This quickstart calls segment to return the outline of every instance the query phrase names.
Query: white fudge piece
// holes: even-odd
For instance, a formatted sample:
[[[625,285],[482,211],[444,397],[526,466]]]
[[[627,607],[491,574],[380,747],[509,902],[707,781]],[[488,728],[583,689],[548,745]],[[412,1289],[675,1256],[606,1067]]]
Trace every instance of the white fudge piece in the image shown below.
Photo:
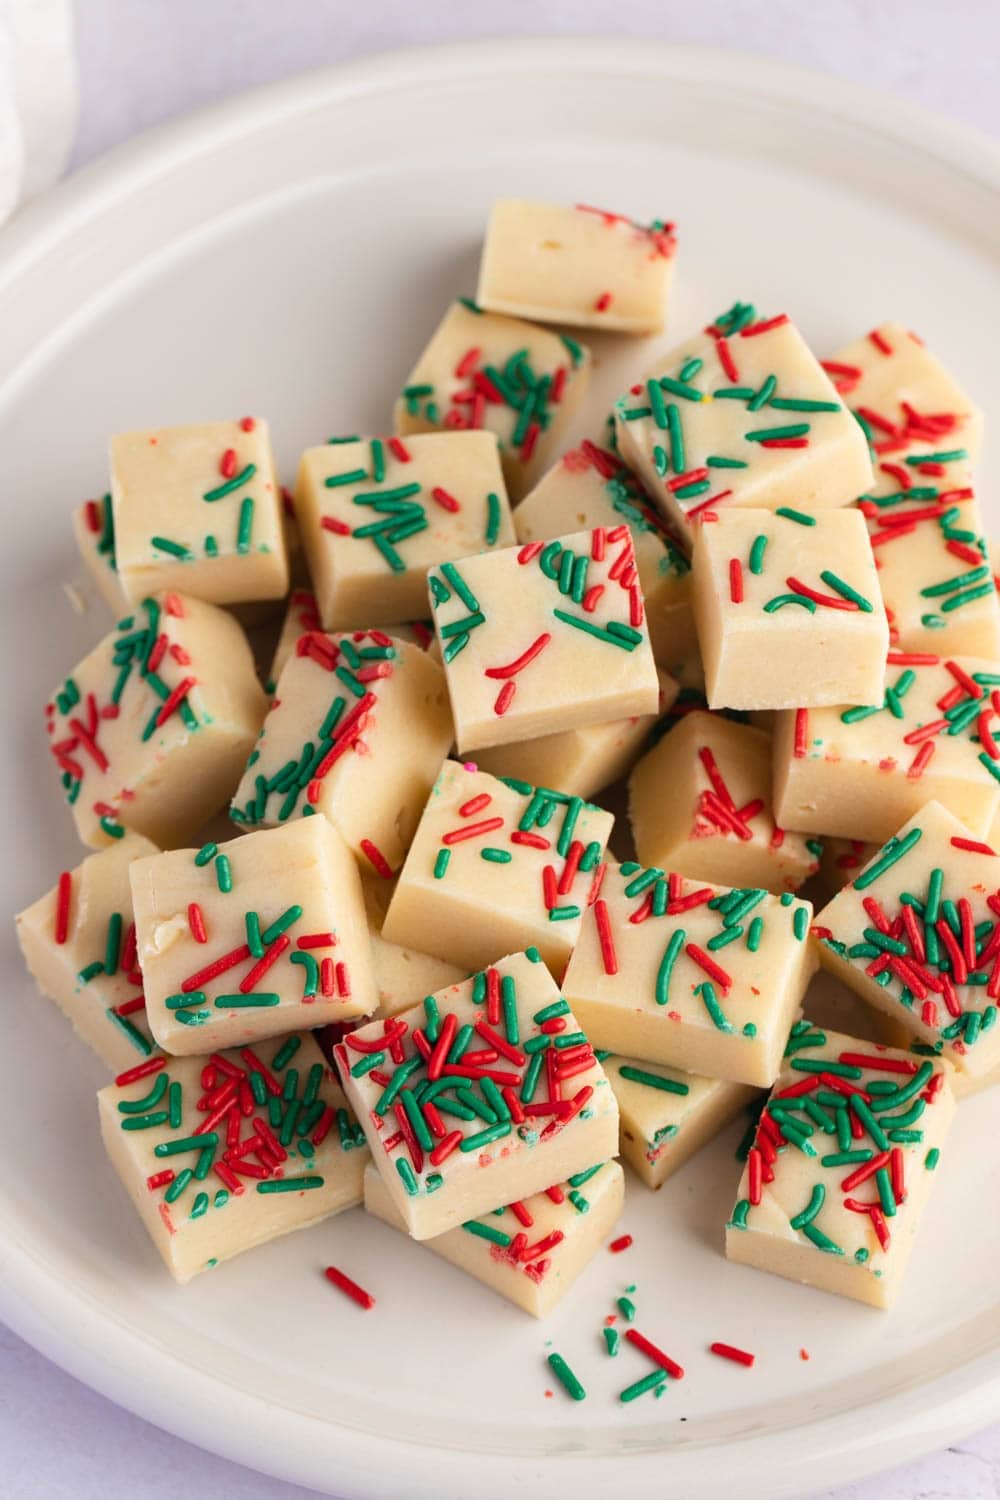
[[[326,819],[314,817],[198,849],[177,850],[135,861],[130,868],[139,962],[144,976],[149,1024],[157,1041],[170,1053],[185,1055],[369,1014],[378,1003],[360,877],[350,851]]]
[[[487,431],[430,432],[405,438],[348,440],[307,450],[300,461],[295,502],[322,619],[327,628],[339,630],[391,625],[421,616],[426,607],[426,579],[429,565],[512,544],[514,533],[495,434]]]
[[[374,1162],[409,1235],[427,1240],[517,1198],[526,1198],[616,1155],[618,1140],[618,1112],[612,1090],[590,1046],[543,963],[521,952],[391,1018],[372,1022],[346,1036],[333,1050],[347,1096],[368,1138]]]
[[[661,667],[684,680],[698,649],[693,610],[690,563],[680,544],[643,489],[614,452],[585,440],[580,446],[565,453],[514,510],[514,524],[519,542],[546,541],[576,531],[601,526],[611,530],[625,522],[632,532],[636,567],[643,596],[654,658]]]
[[[291,590],[266,681],[266,691],[273,695],[281,671],[294,653],[300,635],[323,631],[315,595],[310,589],[301,588]],[[421,619],[403,624],[394,624],[390,632],[394,640],[404,640],[431,652],[432,658],[437,649],[433,629]]]
[[[917,1061],[904,1052],[859,1042],[848,1036],[814,1029],[804,1020],[793,1029],[785,1063],[761,1119],[744,1171],[725,1241],[728,1259],[881,1308],[889,1307],[898,1293],[955,1108],[947,1062]]]
[[[110,492],[98,499],[90,499],[75,508],[72,515],[73,531],[82,560],[106,603],[116,616],[127,612],[129,604],[118,574],[116,555],[113,511]]]
[[[381,935],[391,942],[428,951],[468,970],[481,967],[506,953],[535,944],[554,973],[561,973],[579,934],[583,910],[592,895],[613,821],[612,815],[575,797],[552,789],[502,781],[467,765],[446,761],[432,790],[392,898]]]
[[[605,1238],[619,1218],[624,1200],[624,1174],[619,1164],[611,1160],[530,1197],[479,1216],[424,1242],[428,1249],[534,1317],[543,1318],[554,1309],[602,1247]],[[370,1162],[363,1176],[365,1210],[405,1233],[406,1227],[379,1172]]]
[[[300,637],[279,678],[273,702],[235,795],[230,816],[243,827],[277,826],[308,813],[320,813],[336,827],[359,861],[383,874],[400,866],[439,767],[452,742],[453,732],[442,668],[419,648],[377,631],[333,636],[314,632]]]
[[[75,869],[61,873],[56,885],[16,917],[17,936],[25,961],[41,991],[55,1001],[82,1040],[116,1073],[151,1055],[155,1049],[146,1019],[142,975],[138,967],[128,871],[131,861],[157,852],[155,844],[133,833],[85,859]]]
[[[693,554],[694,610],[710,708],[775,709],[882,701],[889,630],[863,517],[852,509],[808,514],[781,506],[776,512],[749,508],[720,513],[716,522],[700,527]]]
[[[718,1078],[765,1088],[776,1076],[789,1029],[816,966],[808,936],[813,907],[786,894],[779,898],[761,889],[737,889],[701,883],[629,862],[621,867],[609,861],[600,892],[587,912],[563,981],[563,991],[591,1042],[602,1049]]]
[[[619,1105],[621,1155],[648,1188],[658,1190],[685,1162],[735,1118],[759,1093],[753,1086],[693,1074],[663,1065],[616,1054],[604,1055],[600,1058]]]
[[[291,1231],[312,1225],[360,1202],[367,1152],[364,1137],[317,1045],[309,1035],[294,1035],[215,1055],[150,1059],[98,1093],[101,1132],[108,1155],[141,1219],[173,1277],[180,1283],[238,1254]]]
[[[237,421],[208,423],[118,434],[111,439],[111,488],[118,573],[126,595],[135,605],[148,593],[175,588],[217,604],[281,598],[288,590],[289,572],[280,489],[274,467],[267,424],[256,417]]]
[[[645,226],[623,215],[582,205],[566,206],[504,198],[493,204],[481,259],[476,300],[485,310],[548,322],[593,327],[621,333],[644,334],[659,332],[664,325],[676,246],[673,225],[661,219]]]
[[[696,709],[685,714],[663,739],[638,762],[629,779],[629,814],[639,861],[707,881],[764,887],[771,891],[795,890],[817,870],[821,846],[817,840],[783,830],[774,819],[771,785],[772,744],[768,732]]]
[[[415,365],[395,406],[395,430],[401,437],[441,429],[458,431],[484,429],[496,434],[509,493],[515,501],[525,493],[555,457],[587,386],[591,353],[573,339],[520,320],[484,312],[465,298],[453,303]]]
[[[893,457],[913,446],[934,443],[946,450],[963,446],[974,463],[979,455],[984,415],[940,361],[926,347],[921,339],[901,324],[886,322],[842,348],[822,365],[870,435],[877,456]]]
[[[779,715],[774,734],[774,790],[776,815],[782,826],[880,844],[929,800],[940,801],[977,834],[986,834],[1000,806],[1000,748],[990,732],[991,723],[1000,734],[1000,719],[991,696],[1000,686],[1000,663],[968,657],[947,658],[890,652],[885,694],[878,708],[862,705],[800,709]]]
[[[687,538],[705,515],[740,505],[775,508],[784,504],[809,513],[850,503],[870,485],[872,473],[865,437],[792,322],[785,316],[756,320],[753,307],[738,303],[705,330],[661,357],[646,378],[616,403],[616,425],[620,455]]]
[[[231,796],[263,720],[267,701],[256,677],[251,652],[240,626],[224,611],[186,596],[171,593],[145,600],[90,652],[58,687],[44,709],[49,744],[81,839],[92,847],[107,844],[128,828],[147,836],[162,847],[187,840]]]
[[[895,834],[853,880],[817,914],[814,930],[822,964],[868,1002],[906,1026],[920,1042],[942,1050],[959,1072],[978,1080],[995,1071],[1000,1061],[1000,1026],[996,1025],[1000,992],[1000,923],[995,908],[1000,867],[997,855],[939,803],[929,802]]]
[[[611,530],[597,528],[432,568],[429,574],[430,600],[442,654],[460,753],[534,737],[562,729],[657,711],[658,684],[630,530],[623,524]]]

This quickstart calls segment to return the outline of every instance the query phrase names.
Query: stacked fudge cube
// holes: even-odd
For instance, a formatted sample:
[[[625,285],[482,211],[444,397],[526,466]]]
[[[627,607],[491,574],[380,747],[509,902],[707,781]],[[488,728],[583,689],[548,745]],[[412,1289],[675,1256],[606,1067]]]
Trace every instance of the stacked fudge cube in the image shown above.
[[[957,1098],[1000,1077],[1000,887],[991,863],[1000,829],[1000,610],[973,479],[983,417],[940,363],[906,328],[888,323],[821,361],[791,318],[738,302],[665,352],[644,356],[604,424],[584,407],[592,356],[576,332],[643,338],[664,328],[677,244],[673,226],[591,207],[501,201],[490,218],[476,297],[455,299],[406,379],[386,433],[335,437],[302,453],[293,492],[281,488],[263,418],[134,431],[112,439],[107,491],[72,517],[83,563],[116,619],[43,707],[49,751],[86,856],[17,918],[29,970],[115,1076],[97,1101],[106,1152],[170,1271],[180,1282],[266,1240],[359,1206],[536,1317],[549,1313],[606,1240],[630,1190],[656,1189],[740,1114],[749,1118],[720,1242],[730,1259],[884,1308],[898,1291]],[[820,966],[840,984],[825,1012],[810,985]]]

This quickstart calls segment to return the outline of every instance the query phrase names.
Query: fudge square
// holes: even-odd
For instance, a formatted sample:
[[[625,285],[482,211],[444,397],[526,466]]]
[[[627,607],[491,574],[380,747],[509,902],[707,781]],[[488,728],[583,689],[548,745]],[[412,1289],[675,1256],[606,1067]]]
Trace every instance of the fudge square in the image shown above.
[[[943,1052],[959,1071],[975,1082],[1000,1065],[1000,1027],[996,1026],[1000,991],[1000,923],[998,919],[1000,868],[997,855],[939,803],[929,802],[894,835],[865,867],[817,915],[815,929],[821,963],[871,1005],[906,1025],[919,1041]]]
[[[88,654],[55,691],[44,710],[49,745],[82,842],[98,848],[121,836],[125,827],[145,835],[164,848],[189,840],[228,799],[242,772],[267,708],[244,631],[226,611],[187,596],[170,593],[145,600]]]
[[[816,964],[808,940],[811,903],[757,889],[738,889],[704,884],[630,862],[621,866],[609,861],[599,895],[587,912],[563,981],[563,991],[592,1044],[613,1052],[735,1082],[767,1087],[776,1077],[787,1037]]]
[[[750,508],[721,511],[716,522],[700,527],[693,553],[694,608],[710,708],[781,709],[851,703],[882,703],[889,630],[864,519],[855,509],[808,514],[780,506],[776,512]]]
[[[514,542],[514,533],[495,434],[485,431],[429,432],[406,438],[346,440],[306,450],[300,462],[296,491],[296,507],[322,621],[327,628],[339,630],[396,624],[421,616],[425,611],[427,566]]]
[[[624,1201],[624,1172],[617,1162],[609,1161],[577,1173],[567,1181],[476,1217],[425,1242],[426,1248],[535,1317],[544,1318],[559,1303],[598,1252],[620,1216]],[[365,1210],[397,1229],[406,1230],[379,1171],[370,1162],[365,1170],[363,1185]]]
[[[648,1189],[657,1190],[697,1151],[724,1128],[757,1096],[758,1090],[748,1085],[689,1073],[667,1066],[616,1054],[601,1055],[602,1064],[618,1102],[620,1119],[620,1154]]]
[[[113,511],[110,492],[99,499],[88,499],[74,509],[72,517],[73,531],[82,560],[105,601],[116,616],[127,612],[129,603],[122,587],[117,568]]]
[[[660,332],[664,324],[676,246],[673,224],[659,219],[646,226],[623,215],[583,205],[565,206],[505,198],[494,203],[483,248],[476,299],[485,310],[541,321],[593,327],[619,333],[646,334]]]
[[[659,715],[634,716],[601,724],[591,724],[477,752],[478,767],[498,777],[508,776],[537,785],[542,785],[587,798],[626,774],[643,749],[659,717],[670,709],[678,696],[679,685],[664,672],[658,670],[660,688]]]
[[[687,713],[636,765],[629,780],[629,815],[639,861],[703,880],[763,887],[772,891],[795,890],[817,871],[821,847],[816,839],[785,831],[775,820],[772,797],[772,740],[767,731],[698,709]]]
[[[564,454],[514,510],[514,524],[519,542],[546,541],[574,531],[602,527],[612,530],[625,522],[632,532],[636,567],[643,596],[654,659],[660,666],[679,676],[698,651],[693,609],[690,562],[662,516],[655,510],[644,490],[614,453],[587,440]]]
[[[354,859],[335,829],[319,816],[196,849],[182,849],[137,860],[130,867],[138,956],[144,978],[149,1024],[158,1042],[169,1052],[182,1055],[243,1044],[299,1028],[310,1028],[371,1013],[378,1000],[360,878]]]
[[[278,826],[306,814],[322,814],[336,827],[359,861],[383,875],[400,866],[442,761],[452,744],[453,732],[443,671],[423,650],[377,631],[336,636],[313,632],[300,636],[278,680],[275,697],[235,795],[229,816],[242,827]]]
[[[1000,734],[1000,722],[992,695],[1000,685],[998,663],[967,657],[947,658],[890,651],[886,692],[879,707],[863,706],[804,709],[778,714],[774,729],[774,785],[776,814],[783,827],[817,830],[826,835],[880,844],[929,800],[939,801],[978,835],[986,835],[1000,804],[1000,749],[990,729],[993,724]]]
[[[395,406],[394,423],[399,437],[442,429],[449,431],[485,429],[496,435],[509,493],[515,500],[524,494],[554,459],[586,389],[591,359],[589,351],[573,339],[520,320],[485,312],[466,298],[453,303],[414,367]]]
[[[878,485],[858,502],[866,518],[893,643],[907,650],[1000,657],[1000,613],[983,519],[966,460],[948,464],[949,478],[925,480],[917,469],[906,488],[899,480],[890,485]],[[902,465],[899,470],[903,482],[911,477]],[[914,461],[912,453],[903,459],[904,465]]]
[[[300,636],[323,631],[315,595],[310,589],[293,589],[289,596],[265,686],[268,693],[273,695],[282,670],[294,653]],[[391,629],[393,640],[405,640],[426,650],[437,648],[433,630],[422,619],[402,624],[394,624]]]
[[[657,711],[658,684],[630,530],[623,524],[609,531],[602,527],[431,568],[428,579],[435,626],[440,643],[460,753],[531,738],[562,729]]]
[[[117,566],[124,593],[135,604],[150,592],[176,588],[216,604],[280,598],[288,591],[289,573],[281,496],[273,461],[267,422],[249,416],[238,421],[215,422],[124,433],[110,439],[111,485]]]
[[[346,1035],[333,1051],[347,1096],[361,1124],[394,1207],[412,1238],[426,1240],[516,1199],[522,1200],[617,1154],[618,1113],[613,1092],[587,1040],[545,966],[527,953],[517,953],[391,1019],[374,1021]]]
[[[915,446],[935,445],[945,452],[956,447],[964,448],[973,463],[978,459],[983,429],[983,413],[917,335],[898,323],[886,322],[840,349],[831,359],[821,362],[841,395],[847,400],[871,442],[876,459],[891,459]]]
[[[889,1307],[898,1293],[946,1136],[955,1111],[950,1064],[940,1059],[922,1061],[906,1053],[817,1028],[803,1020],[794,1026],[783,1068],[761,1117],[739,1187],[737,1201],[725,1235],[728,1259],[881,1308]]]
[[[561,974],[580,931],[583,911],[595,889],[606,844],[613,825],[613,815],[570,794],[491,776],[471,765],[446,761],[432,790],[390,903],[381,935],[388,941],[428,952],[467,969],[479,968],[507,953],[533,944],[553,971]]]
[[[209,1056],[156,1057],[127,1071],[98,1094],[101,1131],[107,1153],[144,1225],[174,1278],[181,1283],[229,1258],[293,1230],[307,1227],[361,1202],[364,1166],[368,1160],[365,1138],[317,1044],[309,1034],[296,1034]]]
[[[623,458],[686,538],[702,517],[724,506],[793,507],[809,512],[849,504],[871,484],[872,469],[863,433],[792,322],[785,316],[757,320],[753,306],[738,303],[706,329],[658,360],[646,379],[617,402],[615,411],[618,446]]]
[[[81,1039],[116,1073],[151,1055],[155,1049],[146,1019],[141,972],[138,968],[128,870],[132,860],[157,853],[156,846],[140,835],[130,834],[85,859],[75,869],[62,872],[55,886],[16,917],[18,942],[27,965],[42,992],[55,1001]]]

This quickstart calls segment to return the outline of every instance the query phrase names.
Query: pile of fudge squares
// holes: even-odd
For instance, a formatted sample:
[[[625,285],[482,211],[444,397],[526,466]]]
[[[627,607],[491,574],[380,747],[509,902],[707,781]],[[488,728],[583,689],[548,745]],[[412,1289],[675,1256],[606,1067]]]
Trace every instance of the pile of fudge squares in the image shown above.
[[[97,1097],[106,1154],[171,1273],[181,1282],[239,1252],[358,1204],[536,1316],[549,1311],[611,1234],[624,1202],[623,1157],[638,1183],[653,1190],[740,1112],[753,1110],[742,1166],[733,1161],[733,1210],[718,1234],[729,1258],[884,1308],[897,1292],[958,1099],[996,1079],[1000,1056],[1000,608],[973,480],[982,415],[915,334],[889,323],[820,360],[788,317],[738,302],[655,360],[575,447],[592,353],[566,328],[644,337],[662,329],[675,257],[675,231],[593,208],[498,202],[485,239],[477,297],[451,305],[396,401],[392,435],[336,437],[302,454],[293,495],[278,484],[265,420],[246,417],[112,437],[109,493],[74,514],[79,551],[117,622],[56,688],[44,711],[48,746],[80,840],[93,851],[16,919],[27,967],[115,1076]],[[842,1030],[813,1019],[806,990],[819,965],[843,983]],[[247,632],[286,609],[273,657],[259,674]],[[627,780],[628,816],[616,819],[595,797]]]

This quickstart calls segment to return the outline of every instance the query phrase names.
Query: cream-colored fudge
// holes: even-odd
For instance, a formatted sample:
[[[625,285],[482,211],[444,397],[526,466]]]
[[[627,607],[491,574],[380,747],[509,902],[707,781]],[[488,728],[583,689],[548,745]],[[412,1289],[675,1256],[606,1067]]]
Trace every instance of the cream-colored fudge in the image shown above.
[[[547,541],[581,529],[616,528],[624,522],[632,531],[636,567],[643,596],[654,657],[659,665],[674,675],[681,675],[698,650],[693,611],[690,562],[639,483],[612,451],[585,440],[580,447],[567,451],[514,510],[514,524],[519,542]]]
[[[389,942],[382,937],[382,927],[395,884],[380,878],[363,880],[365,903],[378,999],[375,1015],[382,1017],[392,1016],[415,1005],[425,996],[459,982],[467,976],[467,970],[419,950]]]
[[[296,1229],[305,1228],[361,1202],[363,1172],[369,1158],[364,1136],[318,1046],[308,1034],[293,1035],[210,1056],[150,1059],[98,1093],[101,1130],[107,1153],[150,1236],[174,1278],[181,1283],[231,1257]]]
[[[372,1013],[377,997],[360,877],[352,855],[334,828],[320,817],[295,821],[282,828],[251,833],[223,844],[159,854],[135,861],[130,871],[139,961],[144,978],[149,1023],[155,1038],[169,1052],[182,1055],[252,1042],[298,1028],[310,1028]]]
[[[752,307],[738,303],[706,329],[660,358],[645,379],[616,403],[616,424],[620,454],[686,537],[705,515],[740,505],[762,507],[790,506],[808,513],[849,504],[871,484],[872,472],[865,437],[791,320],[784,316],[758,320]]]
[[[157,853],[155,845],[139,835],[130,834],[59,875],[58,884],[16,917],[17,938],[26,963],[41,991],[55,1001],[81,1038],[114,1072],[128,1067],[155,1051],[146,1018],[142,975],[138,967],[128,871],[132,860]]]
[[[929,800],[941,802],[977,834],[987,833],[1000,806],[1000,748],[990,732],[991,723],[1000,734],[1000,719],[990,695],[1000,686],[1000,663],[965,657],[946,659],[890,651],[886,691],[880,706],[804,708],[780,714],[774,732],[774,792],[776,817],[783,826],[880,844]]]
[[[273,695],[281,671],[292,656],[300,635],[323,631],[315,595],[310,589],[293,589],[290,594],[272,659],[265,689]],[[434,653],[437,649],[432,628],[421,619],[403,624],[394,624],[390,632],[394,640],[404,640]]]
[[[436,567],[429,571],[430,599],[442,654],[460,753],[535,737],[563,729],[658,711],[658,684],[630,530],[623,524],[613,529],[597,528]]]
[[[432,564],[511,544],[515,538],[495,434],[486,431],[426,432],[405,438],[352,440],[308,449],[300,461],[295,502],[322,619],[327,628],[339,630],[391,625],[418,617],[425,611],[427,569]]]
[[[517,1198],[522,1200],[617,1154],[618,1113],[613,1092],[582,1031],[543,963],[519,952],[393,1018],[376,1021],[346,1035],[333,1051],[346,1093],[367,1136],[374,1161],[409,1235],[427,1240]]]
[[[227,612],[189,597],[172,593],[145,600],[88,654],[54,692],[44,711],[49,744],[81,840],[96,848],[121,836],[124,827],[146,835],[163,848],[191,838],[231,795],[262,723],[266,702],[243,631]]]
[[[616,1054],[602,1055],[601,1061],[620,1107],[620,1154],[646,1186],[655,1191],[704,1145],[730,1123],[759,1092],[751,1086],[689,1073],[663,1065]]]
[[[415,365],[395,406],[395,431],[402,437],[440,429],[460,431],[481,428],[496,434],[509,493],[515,501],[523,495],[555,457],[586,389],[591,358],[588,350],[574,340],[520,320],[485,312],[465,298],[453,303]]]
[[[432,790],[390,903],[382,933],[385,940],[433,953],[465,969],[480,968],[507,953],[534,944],[554,973],[561,973],[579,935],[583,911],[592,894],[613,822],[611,814],[563,792],[495,778],[469,764],[446,761]]]
[[[630,862],[621,866],[609,861],[599,894],[588,910],[563,981],[563,991],[593,1045],[613,1052],[735,1082],[767,1087],[777,1075],[787,1035],[816,964],[808,939],[812,906],[789,895],[774,896],[759,888],[737,889],[708,884]]]
[[[546,322],[593,327],[621,333],[644,334],[660,332],[665,322],[676,245],[673,224],[659,219],[646,226],[623,215],[582,205],[566,206],[503,198],[493,204],[481,259],[476,300],[485,310]]]
[[[889,632],[863,516],[853,509],[810,514],[780,507],[776,512],[748,507],[720,513],[716,523],[700,526],[693,553],[694,610],[710,708],[779,709],[850,703],[876,704],[882,702]]]
[[[544,785],[585,798],[591,798],[600,790],[627,774],[644,746],[659,717],[671,708],[678,696],[679,686],[666,672],[658,671],[660,691],[658,714],[637,716],[602,724],[593,724],[476,752],[478,767],[494,776],[507,776],[536,785]]]
[[[321,631],[322,627],[315,594],[308,588],[297,588],[290,592],[267,678],[265,691],[273,695],[282,670],[294,653],[296,643],[301,635]]]
[[[785,1064],[762,1115],[744,1170],[726,1237],[728,1259],[881,1308],[889,1308],[898,1292],[955,1108],[947,1062],[914,1059],[905,1052],[860,1042],[846,1035],[814,1029],[804,1020],[793,1029]]]
[[[1000,1028],[996,1025],[1000,992],[1000,922],[996,914],[999,857],[939,803],[929,801],[817,915],[814,931],[822,964],[872,1005],[898,1020],[921,1042],[940,1048],[960,1072],[978,1080],[1000,1066]]]
[[[845,346],[822,364],[840,392],[856,413],[879,457],[894,455],[915,444],[939,443],[948,451],[957,446],[965,448],[974,463],[979,456],[984,416],[941,362],[926,347],[921,339],[900,323],[886,322]]]
[[[73,531],[82,560],[105,601],[116,616],[126,613],[129,606],[117,569],[113,510],[110,492],[97,500],[91,498],[75,508],[72,515]]]
[[[910,489],[898,485],[883,494],[881,485],[859,502],[866,517],[893,643],[908,651],[1000,657],[1000,602],[997,598],[982,514],[971,482],[934,481],[931,485],[916,475]]]
[[[148,593],[175,588],[217,604],[281,598],[288,590],[289,574],[282,505],[266,421],[249,417],[238,421],[216,422],[125,433],[111,438],[111,487],[117,567],[125,595],[136,605]]]
[[[772,891],[795,890],[817,870],[821,846],[817,840],[783,830],[774,819],[771,784],[772,742],[766,731],[696,709],[686,713],[669,733],[636,764],[629,781],[629,812],[638,860],[705,881],[763,887]]]
[[[624,1174],[619,1163],[610,1160],[527,1198],[483,1214],[424,1243],[428,1249],[533,1316],[542,1319],[558,1304],[600,1249],[620,1215],[624,1200]],[[365,1210],[405,1233],[406,1227],[378,1170],[370,1162],[363,1177]]]
[[[312,633],[300,637],[279,678],[274,700],[236,793],[230,816],[243,827],[277,826],[307,813],[320,813],[336,827],[359,861],[381,873],[400,866],[433,782],[454,737],[442,668],[419,648],[377,631],[339,635]]]

